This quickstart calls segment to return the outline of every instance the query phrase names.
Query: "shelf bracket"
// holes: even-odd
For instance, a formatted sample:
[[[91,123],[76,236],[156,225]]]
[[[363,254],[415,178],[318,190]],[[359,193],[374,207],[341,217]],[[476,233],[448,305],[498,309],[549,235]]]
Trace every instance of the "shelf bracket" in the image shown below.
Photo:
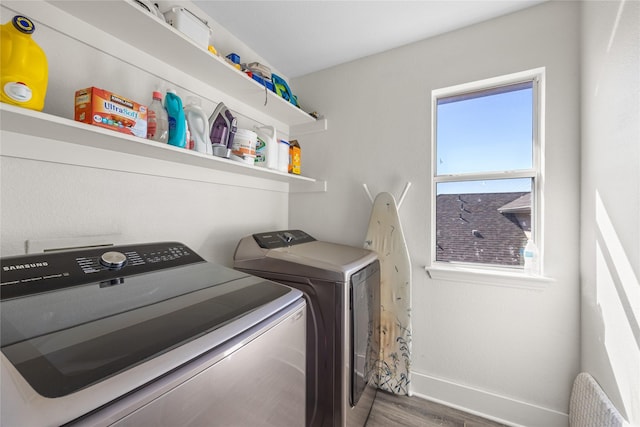
[[[317,180],[313,182],[291,182],[289,185],[289,193],[298,193],[327,192],[328,185],[326,180]]]
[[[311,123],[307,123],[294,125],[290,126],[290,134],[293,139],[297,138],[301,136],[326,131],[328,127],[326,118],[321,118]]]

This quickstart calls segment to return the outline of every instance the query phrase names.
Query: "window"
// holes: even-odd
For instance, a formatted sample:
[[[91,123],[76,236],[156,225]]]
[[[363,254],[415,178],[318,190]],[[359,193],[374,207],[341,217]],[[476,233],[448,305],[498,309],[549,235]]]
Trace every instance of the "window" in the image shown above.
[[[432,139],[433,175],[432,263],[460,263],[507,268],[523,268],[523,249],[529,238],[540,246],[541,142],[541,89],[544,69],[527,72],[433,91],[433,135]]]

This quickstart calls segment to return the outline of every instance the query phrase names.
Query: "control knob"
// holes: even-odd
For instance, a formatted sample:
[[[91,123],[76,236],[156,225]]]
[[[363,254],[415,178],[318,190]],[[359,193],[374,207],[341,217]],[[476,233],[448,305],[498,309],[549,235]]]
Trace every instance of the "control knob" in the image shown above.
[[[122,253],[114,251],[110,251],[105,253],[101,255],[100,260],[100,264],[110,269],[118,269],[122,268],[126,264],[127,260],[126,256]]]
[[[288,232],[284,232],[283,235],[283,240],[287,243],[291,243],[295,238],[295,237],[292,233]]]

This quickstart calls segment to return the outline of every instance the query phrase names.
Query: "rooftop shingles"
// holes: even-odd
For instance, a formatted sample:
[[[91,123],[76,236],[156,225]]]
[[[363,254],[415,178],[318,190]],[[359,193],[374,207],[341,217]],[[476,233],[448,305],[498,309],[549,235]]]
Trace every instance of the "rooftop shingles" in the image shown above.
[[[512,202],[531,193],[527,192],[510,192],[508,193],[448,194],[438,195],[436,200],[437,206],[437,214],[436,221],[437,235],[436,260],[507,265],[520,265],[520,250],[526,244],[527,238],[515,214],[511,213],[500,213],[499,209]]]
[[[498,209],[500,213],[523,212],[530,212],[531,208],[531,193],[527,192],[522,196],[510,202],[503,206]]]

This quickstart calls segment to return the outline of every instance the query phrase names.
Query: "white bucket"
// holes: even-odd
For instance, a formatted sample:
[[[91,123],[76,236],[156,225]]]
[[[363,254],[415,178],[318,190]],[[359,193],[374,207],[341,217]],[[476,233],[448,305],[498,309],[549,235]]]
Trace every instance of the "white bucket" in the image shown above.
[[[253,165],[256,157],[256,147],[257,135],[255,132],[245,129],[237,129],[233,141],[231,159],[252,165]]]
[[[290,145],[288,141],[283,140],[279,140],[278,145],[278,171],[287,173],[289,164],[289,151]]]

